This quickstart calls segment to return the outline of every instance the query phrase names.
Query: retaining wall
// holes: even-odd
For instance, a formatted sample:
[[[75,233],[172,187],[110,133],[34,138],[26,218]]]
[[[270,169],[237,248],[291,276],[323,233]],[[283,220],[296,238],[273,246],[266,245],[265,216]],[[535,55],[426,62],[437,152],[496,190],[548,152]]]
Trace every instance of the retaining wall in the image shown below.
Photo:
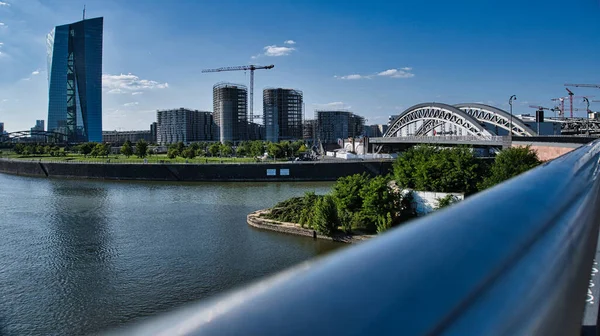
[[[129,164],[107,163],[69,163],[0,159],[0,172],[19,175],[47,177],[82,178],[116,180],[145,180],[168,181],[334,181],[340,177],[355,174],[366,173],[372,176],[385,174],[389,173],[392,166],[392,161],[329,162],[310,162],[227,164]]]

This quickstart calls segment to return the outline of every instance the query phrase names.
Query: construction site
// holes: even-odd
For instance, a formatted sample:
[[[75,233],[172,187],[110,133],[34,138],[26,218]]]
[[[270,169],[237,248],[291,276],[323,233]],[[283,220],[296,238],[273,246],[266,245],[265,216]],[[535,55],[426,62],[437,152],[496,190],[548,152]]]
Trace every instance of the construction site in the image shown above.
[[[282,140],[294,140],[302,138],[303,106],[303,95],[302,91],[293,89],[273,88],[265,88],[263,91],[263,122],[265,129],[265,140],[275,142]]]
[[[247,88],[245,85],[229,83],[217,83],[213,88],[213,119],[219,130],[219,139],[221,142],[230,141],[240,141],[248,139],[248,135],[249,125],[247,113]]]

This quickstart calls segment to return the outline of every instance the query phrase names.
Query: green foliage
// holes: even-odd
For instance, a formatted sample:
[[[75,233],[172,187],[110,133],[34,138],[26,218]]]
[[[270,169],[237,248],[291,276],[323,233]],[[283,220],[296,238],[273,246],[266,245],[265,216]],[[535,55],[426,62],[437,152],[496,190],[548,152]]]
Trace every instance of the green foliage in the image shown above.
[[[178,148],[172,147],[167,150],[167,156],[169,159],[173,159],[177,157],[180,154],[177,149]]]
[[[311,225],[313,229],[324,235],[330,236],[336,231],[339,221],[337,215],[337,209],[332,197],[330,195],[326,195],[321,198],[317,200],[316,204],[314,206],[314,214],[311,220]]]
[[[77,146],[77,148],[76,148],[79,153],[84,155],[85,156],[90,155],[93,149],[94,149],[95,145],[94,143],[90,143],[88,142],[89,143],[84,143]]]
[[[264,156],[263,155],[265,151],[265,146],[264,142],[260,141],[256,140],[258,141],[252,141],[249,147],[249,153],[254,157]]]
[[[220,152],[222,156],[230,156],[234,153],[233,152],[232,146],[230,141],[226,141],[223,145],[222,143],[220,147]]]
[[[345,210],[349,212],[354,212],[359,211],[362,207],[362,199],[360,192],[363,187],[369,183],[370,178],[364,173],[339,178],[333,187],[332,192],[332,196],[339,210]]]
[[[394,177],[397,183],[403,187],[426,191],[453,192],[463,192],[467,194],[473,193],[477,191],[477,183],[481,178],[483,171],[483,166],[477,158],[475,157],[470,148],[463,147],[447,148],[438,148],[431,146],[417,146],[404,153],[397,159],[393,166]]]
[[[91,153],[89,154],[93,157],[106,157],[109,155],[110,151],[110,144],[106,143],[97,143],[92,149]]]
[[[386,215],[379,215],[377,220],[376,227],[377,233],[381,233],[391,228],[393,223],[393,220],[392,215],[389,211]]]
[[[209,146],[208,150],[211,156],[215,156],[219,153],[220,149],[220,144],[218,143],[214,143]]]
[[[528,146],[524,147],[514,147],[503,150],[496,156],[495,160],[490,169],[490,174],[480,185],[481,190],[491,187],[520,174],[537,166],[541,163],[537,156],[536,152]]]
[[[132,155],[133,155],[133,151],[132,144],[129,140],[126,140],[122,147],[121,145],[120,153],[124,155],[128,158]]]
[[[147,156],[148,152],[148,144],[145,140],[141,139],[137,141],[136,146],[136,155],[140,158],[144,158]]]
[[[361,213],[364,214],[366,229],[370,231],[376,230],[376,224],[380,216],[396,210],[396,206],[399,202],[398,197],[392,192],[388,186],[388,180],[382,176],[378,176],[371,179],[359,192],[360,196],[363,200]]]
[[[181,154],[184,158],[188,159],[192,159],[196,156],[196,152],[194,149],[190,148],[185,148]]]
[[[267,146],[267,151],[269,156],[276,158],[279,158],[284,156],[284,150],[282,146],[280,144],[276,143],[269,143]]]
[[[449,194],[444,197],[436,199],[436,209],[441,209],[451,205],[460,201],[459,200],[455,195]]]

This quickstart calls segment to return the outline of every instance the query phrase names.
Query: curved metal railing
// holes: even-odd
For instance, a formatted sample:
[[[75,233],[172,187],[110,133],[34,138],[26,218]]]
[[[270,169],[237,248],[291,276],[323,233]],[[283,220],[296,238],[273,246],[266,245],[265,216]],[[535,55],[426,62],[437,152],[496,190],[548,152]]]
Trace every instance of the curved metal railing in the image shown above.
[[[140,335],[183,335],[192,334],[215,335],[366,335],[579,335],[589,278],[597,241],[600,216],[599,178],[600,141],[596,141],[449,208],[393,230],[377,238],[316,261],[304,263],[292,269],[238,291],[199,303],[120,331]]]

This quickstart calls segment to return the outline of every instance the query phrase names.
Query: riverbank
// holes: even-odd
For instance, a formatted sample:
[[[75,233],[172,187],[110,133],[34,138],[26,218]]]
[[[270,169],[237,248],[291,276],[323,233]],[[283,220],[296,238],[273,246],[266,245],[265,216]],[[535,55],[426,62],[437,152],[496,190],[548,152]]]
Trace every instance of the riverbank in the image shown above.
[[[273,231],[288,234],[298,235],[302,236],[328,240],[346,243],[356,243],[367,240],[376,236],[377,235],[354,235],[343,233],[338,233],[331,236],[320,235],[317,231],[311,229],[303,228],[299,224],[278,221],[260,217],[261,214],[267,213],[271,210],[263,209],[248,214],[247,219],[248,225],[260,229]]]
[[[215,182],[235,181],[246,182],[260,182],[271,181],[275,182],[292,181],[334,181],[343,176],[365,173],[372,176],[379,175],[384,175],[390,172],[392,165],[392,160],[355,161],[341,162],[337,161],[315,162],[280,162],[272,163],[184,164],[148,163],[100,163],[78,162],[50,162],[27,160],[0,159],[0,173],[29,176],[45,177],[120,180],[172,181]]]

